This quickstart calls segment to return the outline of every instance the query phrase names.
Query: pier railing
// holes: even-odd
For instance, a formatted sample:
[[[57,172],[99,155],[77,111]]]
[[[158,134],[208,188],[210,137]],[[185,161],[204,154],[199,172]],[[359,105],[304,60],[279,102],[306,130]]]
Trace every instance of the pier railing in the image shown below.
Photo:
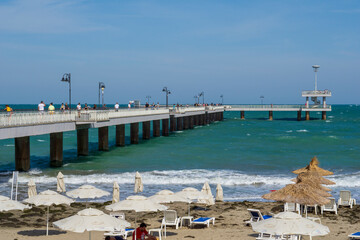
[[[225,110],[229,110],[233,109],[242,110],[242,109],[247,110],[247,109],[254,110],[260,110],[258,111],[264,110],[268,111],[269,110],[271,111],[272,109],[277,110],[275,109],[282,110],[293,110],[291,111],[297,110],[316,109],[331,109],[331,105],[329,105],[323,106],[322,104],[316,105],[310,105],[307,107],[304,105],[281,105],[267,104],[264,104],[260,105],[227,105],[225,106]]]

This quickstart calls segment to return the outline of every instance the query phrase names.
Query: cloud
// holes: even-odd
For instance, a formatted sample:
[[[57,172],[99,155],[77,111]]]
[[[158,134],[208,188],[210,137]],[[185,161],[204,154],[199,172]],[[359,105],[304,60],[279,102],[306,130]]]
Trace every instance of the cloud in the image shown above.
[[[48,33],[52,34],[82,32],[95,31],[103,29],[107,27],[93,24],[81,14],[82,6],[83,1],[67,0],[15,0],[5,3],[7,4],[0,4],[0,30],[5,31],[19,33]]]

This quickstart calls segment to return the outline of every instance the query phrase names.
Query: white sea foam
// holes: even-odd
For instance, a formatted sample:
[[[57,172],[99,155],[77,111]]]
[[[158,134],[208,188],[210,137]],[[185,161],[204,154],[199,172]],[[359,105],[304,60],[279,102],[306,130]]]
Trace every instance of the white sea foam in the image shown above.
[[[251,134],[249,133],[246,134],[247,136],[251,136]]]
[[[334,136],[330,135],[332,136],[329,136],[329,138],[338,139],[338,137]]]
[[[12,147],[16,145],[12,144],[6,144],[3,146],[8,147]]]
[[[300,129],[302,130],[296,130],[296,132],[308,132],[308,130],[304,129]]]
[[[39,139],[36,140],[39,142],[45,142],[45,140]]]
[[[290,133],[294,131],[292,130],[289,130],[285,132]]]
[[[328,123],[333,121],[329,120],[326,120],[327,121],[324,121]]]

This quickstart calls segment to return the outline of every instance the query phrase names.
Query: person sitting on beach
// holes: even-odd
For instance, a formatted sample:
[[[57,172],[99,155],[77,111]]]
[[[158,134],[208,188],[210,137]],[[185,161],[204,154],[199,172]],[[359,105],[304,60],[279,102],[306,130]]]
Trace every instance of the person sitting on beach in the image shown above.
[[[156,240],[156,237],[149,235],[146,229],[146,224],[141,222],[140,227],[139,227],[134,231],[133,236],[133,240],[151,240]],[[136,239],[135,238],[135,232],[136,234]]]
[[[107,236],[106,235],[105,240],[124,240],[123,237],[119,236]]]

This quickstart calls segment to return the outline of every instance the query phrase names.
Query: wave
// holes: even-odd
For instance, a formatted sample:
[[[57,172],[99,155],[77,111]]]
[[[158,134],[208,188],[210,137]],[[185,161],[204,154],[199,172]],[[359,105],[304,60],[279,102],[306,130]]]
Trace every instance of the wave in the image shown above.
[[[12,147],[16,145],[12,144],[6,144],[3,146],[8,147]]]
[[[304,129],[300,129],[302,130],[296,130],[296,132],[308,132],[308,130]]]
[[[294,131],[292,130],[289,130],[285,132],[290,133]]]
[[[45,140],[39,139],[36,140],[39,142],[45,142]]]

